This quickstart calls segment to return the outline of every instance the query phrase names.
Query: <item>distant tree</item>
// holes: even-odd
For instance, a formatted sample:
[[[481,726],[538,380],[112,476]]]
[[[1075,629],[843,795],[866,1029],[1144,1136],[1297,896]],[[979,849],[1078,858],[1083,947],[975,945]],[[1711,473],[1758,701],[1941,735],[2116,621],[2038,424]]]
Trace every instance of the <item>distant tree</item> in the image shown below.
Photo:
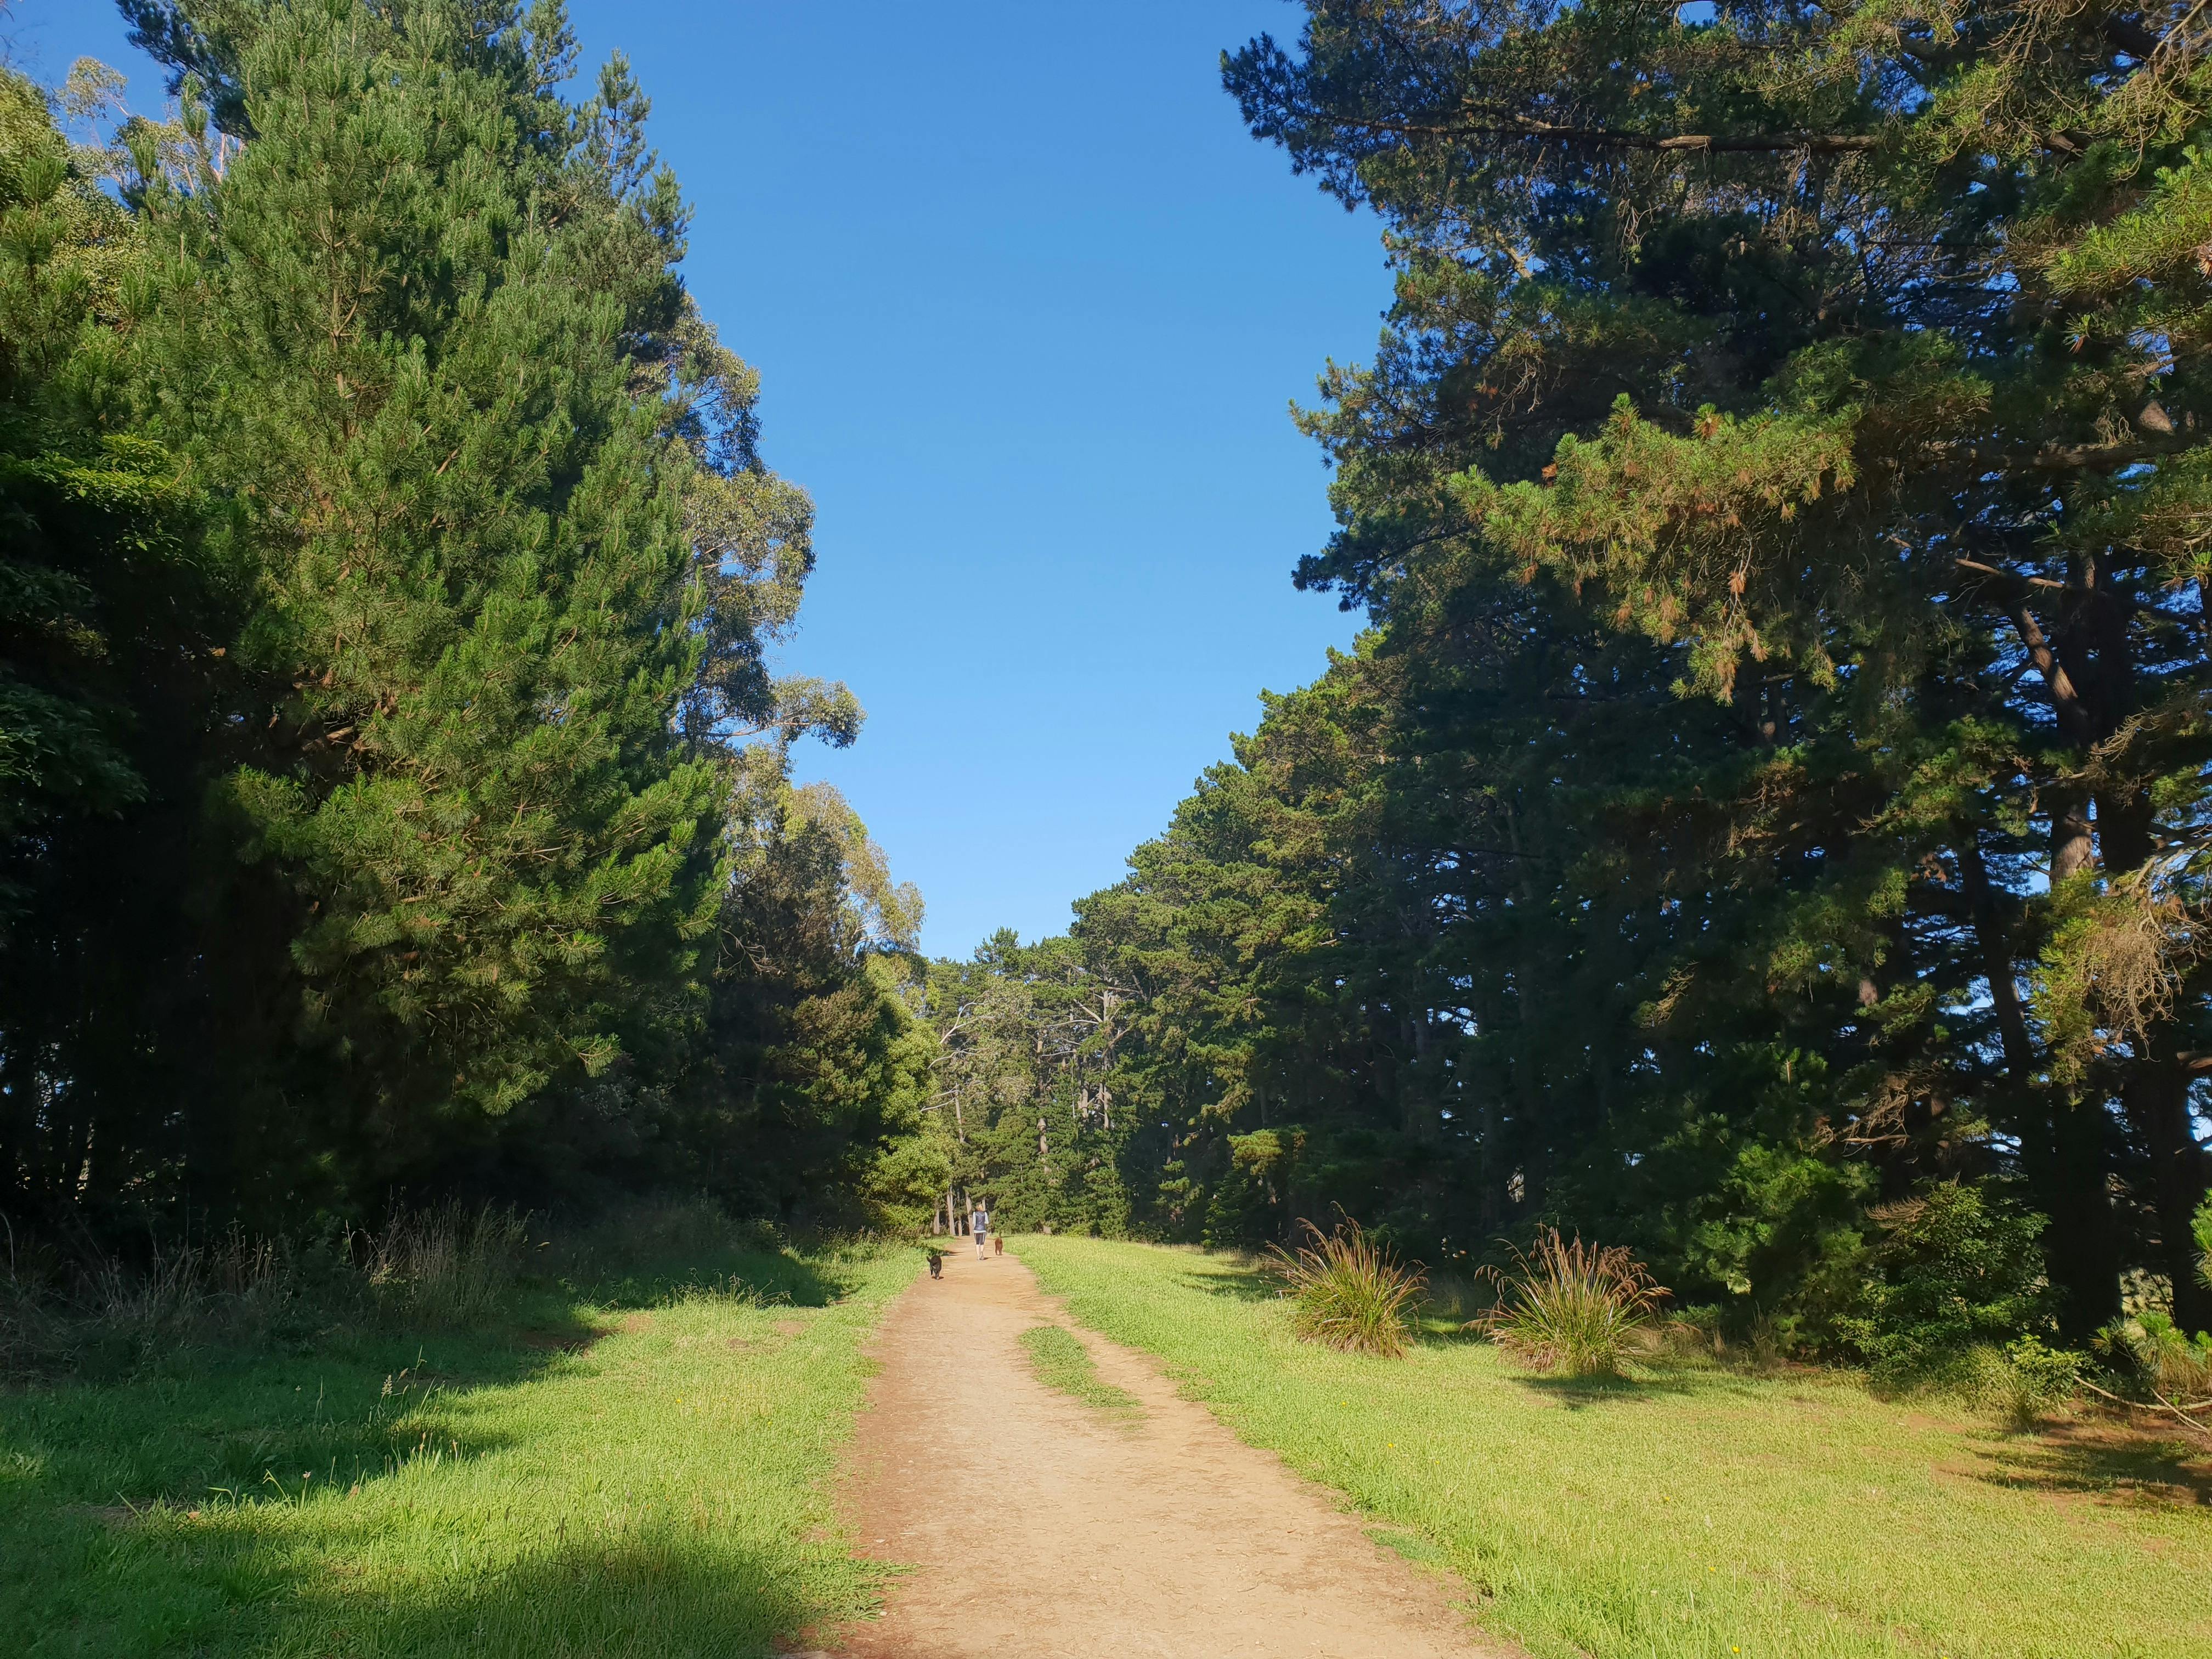
[[[923,908],[916,890],[891,881],[882,854],[844,799],[824,784],[791,788],[777,769],[756,769],[729,821],[734,873],[717,916],[718,958],[708,1012],[703,1071],[691,1091],[702,1125],[688,1137],[708,1158],[709,1185],[787,1218],[839,1221],[874,1209],[902,1225],[919,1223],[938,1177],[933,1164],[902,1151],[919,1134],[929,1047],[907,1000]]]

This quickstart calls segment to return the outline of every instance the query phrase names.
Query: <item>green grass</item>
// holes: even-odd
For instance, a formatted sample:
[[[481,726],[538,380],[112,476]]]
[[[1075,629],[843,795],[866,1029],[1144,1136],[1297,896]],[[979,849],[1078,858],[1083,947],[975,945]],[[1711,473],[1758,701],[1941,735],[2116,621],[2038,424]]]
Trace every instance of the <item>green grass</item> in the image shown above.
[[[1482,1624],[1545,1659],[1857,1659],[1865,1655],[1960,1659],[2194,1659],[2212,1650],[2212,1468],[2183,1463],[2181,1449],[2093,1434],[2021,1436],[1941,1405],[1881,1401],[1850,1376],[1807,1372],[1763,1377],[1687,1362],[1652,1368],[1639,1380],[1553,1380],[1512,1365],[1486,1341],[1431,1336],[1398,1362],[1333,1352],[1292,1338],[1287,1311],[1249,1264],[1190,1251],[1062,1237],[1024,1238],[1019,1253],[1084,1324],[1161,1357],[1182,1384],[1249,1442],[1278,1450],[1294,1468],[1343,1492],[1409,1555],[1425,1545],[1468,1584]]]
[[[0,1625],[8,1650],[31,1656],[467,1656],[471,1658],[763,1654],[777,1637],[872,1606],[876,1581],[848,1549],[824,1480],[848,1436],[867,1370],[857,1348],[886,1299],[914,1276],[917,1256],[732,1255],[684,1275],[646,1272],[582,1294],[545,1286],[510,1295],[495,1330],[429,1336],[341,1328],[309,1333],[283,1352],[213,1349],[170,1353],[111,1380],[47,1382],[0,1392]]]
[[[1070,1395],[1096,1409],[1131,1419],[1140,1410],[1138,1401],[1126,1391],[1098,1377],[1091,1355],[1077,1337],[1056,1325],[1039,1325],[1023,1333],[1020,1340],[1036,1376],[1045,1386]]]

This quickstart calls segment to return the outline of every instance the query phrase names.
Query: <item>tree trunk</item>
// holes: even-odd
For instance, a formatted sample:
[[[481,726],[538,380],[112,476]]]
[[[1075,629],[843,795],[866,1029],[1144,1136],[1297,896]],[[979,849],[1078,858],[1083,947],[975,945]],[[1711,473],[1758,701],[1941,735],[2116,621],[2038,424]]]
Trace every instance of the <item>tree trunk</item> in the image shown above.
[[[2180,1055],[2174,1021],[2160,1020],[2142,1035],[2132,1073],[2121,1090],[2121,1102],[2130,1127],[2148,1156],[2160,1265],[2172,1279],[2173,1317],[2183,1328],[2192,1331],[2212,1329],[2212,1292],[2197,1275],[2197,1256],[2191,1226],[2196,1210],[2208,1194],[2208,1157],[2196,1139],[2189,1106],[2191,1074]],[[2147,789],[2125,784],[2096,794],[2100,864],[2109,878],[2139,870],[2155,855],[2154,811]]]
[[[2100,1099],[2070,1100],[2047,1092],[2040,1112],[2030,1112],[2022,1126],[2023,1161],[2038,1202],[2051,1219],[2045,1248],[2051,1281],[2061,1293],[2061,1328],[2069,1338],[2084,1338],[2118,1314],[2121,1251],[2108,1188],[2109,1122]],[[2069,744],[2086,750],[2099,737],[2075,680],[2046,636],[2030,607],[2022,603],[2013,612],[2013,621],[2031,660],[2044,682],[2061,736]],[[2078,791],[2046,793],[2051,829],[2050,879],[2053,885],[2092,869],[2096,855],[2087,798]]]
[[[2094,1099],[2073,1100],[2034,1082],[2039,1059],[2019,998],[2012,935],[1998,908],[1975,836],[1970,830],[1962,839],[1959,854],[1961,878],[1983,960],[2006,1063],[2008,1095],[2021,1140],[2023,1167],[2037,1206],[2050,1219],[2044,1243],[2049,1279],[2059,1292],[2061,1327],[2069,1337],[2081,1340],[2118,1314],[2120,1244],[2108,1188],[2109,1155],[2107,1124],[2102,1105]],[[2087,867],[2089,837],[2087,815],[2077,805],[2072,811],[2053,808],[2051,825],[2053,872],[2065,860],[2078,869]]]
[[[2189,1108],[2190,1074],[2163,1041],[2167,1033],[2159,1032],[2149,1040],[2143,1064],[2123,1091],[2123,1103],[2131,1125],[2150,1155],[2152,1204],[2157,1224],[2159,1263],[2171,1279],[2175,1324],[2188,1332],[2212,1330],[2212,1291],[2197,1275],[2198,1257],[2192,1231],[2193,1216],[2207,1193],[2208,1158],[2194,1138]]]
[[[2119,1314],[2120,1246],[2106,1177],[2110,1164],[2110,1121],[2102,1102],[2095,1099],[2070,1100],[2049,1095],[2033,1151],[2041,1155],[2027,1157],[2030,1185],[2051,1223],[2044,1241],[2051,1279],[2061,1294],[2061,1329],[2069,1339],[2084,1339]],[[2023,1152],[2032,1151],[2023,1136]]]

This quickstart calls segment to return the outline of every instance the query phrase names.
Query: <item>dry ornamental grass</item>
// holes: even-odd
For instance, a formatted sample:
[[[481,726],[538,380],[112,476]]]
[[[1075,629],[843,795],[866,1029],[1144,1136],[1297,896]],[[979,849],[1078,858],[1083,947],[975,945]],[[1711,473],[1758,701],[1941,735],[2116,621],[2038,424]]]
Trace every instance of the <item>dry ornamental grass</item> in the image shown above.
[[[1398,1358],[1408,1352],[1413,1334],[1410,1310],[1421,1295],[1425,1279],[1420,1268],[1401,1263],[1349,1218],[1329,1234],[1308,1219],[1300,1223],[1312,1243],[1294,1251],[1274,1249],[1274,1270],[1293,1308],[1293,1325],[1300,1337],[1344,1351]]]
[[[1529,1254],[1515,1251],[1515,1271],[1485,1270],[1502,1292],[1498,1305],[1468,1326],[1484,1331],[1512,1357],[1540,1370],[1581,1376],[1614,1374],[1668,1293],[1626,1247],[1586,1246],[1579,1237],[1568,1243],[1555,1228],[1540,1231]]]

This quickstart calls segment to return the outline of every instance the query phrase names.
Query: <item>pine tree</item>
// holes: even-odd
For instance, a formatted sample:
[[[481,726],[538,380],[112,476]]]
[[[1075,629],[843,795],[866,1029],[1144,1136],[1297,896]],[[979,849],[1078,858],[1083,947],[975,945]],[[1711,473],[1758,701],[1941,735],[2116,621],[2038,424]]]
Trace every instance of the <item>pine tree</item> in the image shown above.
[[[174,252],[144,380],[155,426],[191,459],[193,482],[234,506],[236,542],[260,578],[240,656],[262,685],[253,754],[223,781],[220,803],[237,855],[220,908],[246,919],[224,963],[233,1004],[253,1011],[263,1066],[240,1084],[264,1102],[239,1126],[293,1125],[303,1098],[329,1115],[299,1145],[338,1146],[352,1181],[401,1179],[489,1136],[519,1104],[550,1091],[614,1085],[697,1025],[706,1006],[704,945],[719,899],[726,728],[775,701],[757,669],[760,633],[787,620],[806,569],[805,505],[760,469],[750,447],[753,382],[692,310],[678,276],[686,210],[641,136],[647,105],[618,58],[581,105],[559,96],[574,52],[558,7],[440,2],[386,8],[322,1],[161,11],[193,143],[181,166],[138,136],[139,199],[155,243]],[[209,134],[210,109],[245,141]]]
[[[2156,1255],[2191,1323],[2209,1321],[2182,1271],[2186,1216],[2207,1180],[2187,1108],[2201,1000],[2195,985],[2205,644],[2197,547],[2203,211],[2193,143],[2207,112],[2201,28],[2185,7],[1717,8],[1710,22],[1684,22],[1671,8],[1316,0],[1297,56],[1263,38],[1224,63],[1254,130],[1392,223],[1403,275],[1394,342],[1375,369],[1332,384],[1342,534],[1303,574],[1390,615],[1466,559],[1494,582],[1552,574],[1610,618],[1674,654],[1681,693],[1752,709],[1787,768],[1760,787],[1819,836],[1769,849],[1781,902],[1765,924],[1848,1027],[1854,986],[1896,1064],[1858,1070],[1856,1110],[1872,1136],[1982,1116],[2017,1138],[2077,1333],[2115,1308],[2124,1224],[2106,1198],[2112,1177],[2137,1183]],[[1929,992],[1953,986],[1989,1047],[1942,1053]],[[1802,785],[1853,775],[1858,797],[1816,805]]]

